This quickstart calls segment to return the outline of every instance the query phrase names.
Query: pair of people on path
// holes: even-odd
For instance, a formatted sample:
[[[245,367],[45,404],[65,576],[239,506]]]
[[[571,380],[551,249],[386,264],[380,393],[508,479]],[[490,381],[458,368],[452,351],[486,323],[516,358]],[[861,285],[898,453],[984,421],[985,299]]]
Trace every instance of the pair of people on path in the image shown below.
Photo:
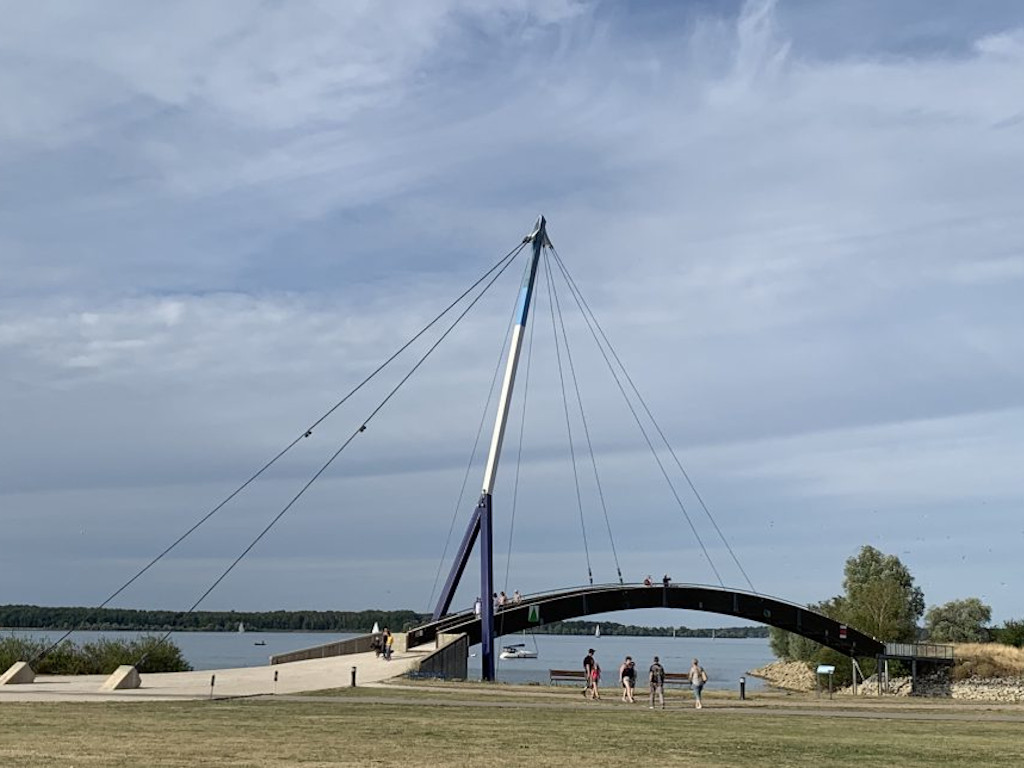
[[[588,652],[583,661],[583,665],[585,674],[585,687],[583,691],[584,695],[595,700],[600,699],[599,689],[600,671],[600,667],[594,657],[595,649],[591,648]]]

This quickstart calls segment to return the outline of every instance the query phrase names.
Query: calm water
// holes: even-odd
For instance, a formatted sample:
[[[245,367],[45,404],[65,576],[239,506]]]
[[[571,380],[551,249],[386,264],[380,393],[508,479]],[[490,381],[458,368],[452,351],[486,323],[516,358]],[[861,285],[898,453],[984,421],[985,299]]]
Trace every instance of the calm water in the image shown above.
[[[607,636],[599,638],[585,636],[521,635],[497,639],[496,646],[521,642],[539,651],[538,659],[496,660],[496,676],[499,681],[520,683],[535,682],[547,684],[549,669],[582,669],[582,659],[589,647],[596,648],[595,656],[602,668],[604,684],[616,685],[618,668],[627,653],[637,662],[639,687],[646,685],[647,670],[655,654],[668,672],[687,672],[693,657],[699,658],[709,675],[708,689],[737,689],[739,677],[774,660],[767,638],[734,639],[627,637]],[[270,655],[354,637],[351,633],[248,632],[184,632],[172,634],[171,639],[179,647],[190,664],[197,670],[268,665]],[[80,645],[101,638],[131,638],[150,633],[81,631],[72,635],[71,640]],[[3,630],[2,633],[56,640],[63,632],[43,630]],[[469,663],[470,677],[480,678],[479,646],[474,646]],[[748,690],[762,688],[761,680],[747,677]]]
[[[270,655],[359,636],[351,633],[335,633],[269,632],[247,631],[242,633],[234,632],[182,632],[172,634],[170,638],[181,650],[187,661],[197,670],[268,665]],[[76,644],[81,645],[101,638],[118,639],[129,639],[153,633],[118,631],[97,632],[81,631],[73,634],[69,639]],[[42,638],[53,641],[62,636],[64,632],[43,630],[1,630],[3,635],[11,634]],[[265,642],[263,646],[256,646],[255,642]]]
[[[595,657],[602,668],[602,685],[617,685],[618,667],[626,655],[632,656],[638,669],[638,685],[646,687],[647,671],[656,654],[667,672],[686,672],[695,656],[709,674],[708,689],[738,689],[739,678],[751,670],[775,660],[767,638],[725,639],[604,636],[599,638],[585,636],[521,635],[497,639],[498,649],[504,644],[525,642],[528,649],[534,649],[534,640],[539,654],[537,659],[496,660],[496,676],[498,680],[508,682],[548,682],[548,669],[582,669],[582,660],[589,648],[596,649]],[[480,673],[480,658],[475,656],[470,658],[470,675],[477,678]],[[747,676],[747,690],[759,690],[763,682]],[[471,652],[478,653],[480,647],[474,647]]]

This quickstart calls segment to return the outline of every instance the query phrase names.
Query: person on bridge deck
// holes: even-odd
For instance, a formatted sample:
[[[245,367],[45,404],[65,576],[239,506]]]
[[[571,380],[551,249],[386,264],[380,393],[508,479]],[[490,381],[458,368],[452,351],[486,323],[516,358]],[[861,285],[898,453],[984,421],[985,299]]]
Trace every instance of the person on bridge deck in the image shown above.
[[[393,652],[394,639],[394,635],[389,632],[387,636],[385,651],[385,657],[387,661],[391,660]]]
[[[392,644],[392,636],[388,627],[384,627],[381,634],[381,654],[386,661],[390,661],[390,656]]]
[[[643,582],[644,586],[645,586],[649,587],[653,585],[652,577],[648,574],[645,578]]]
[[[634,694],[636,674],[635,664],[630,656],[626,656],[624,661],[619,670],[620,682],[623,687],[623,691],[622,700],[630,703],[635,703]]]
[[[670,584],[671,580],[670,576],[666,573],[663,577],[662,582],[664,587],[667,588]]]
[[[655,699],[656,693],[660,703],[661,708],[665,709],[664,690],[665,671],[659,660],[659,656],[654,656],[652,665],[649,670],[650,696],[650,708],[654,710],[655,704]]]
[[[497,601],[499,607],[504,607],[507,603],[507,597],[505,592],[501,591],[498,596]]]
[[[595,650],[591,648],[588,652],[583,661],[583,665],[585,674],[585,686],[583,692],[585,696],[589,696],[593,698],[600,698],[597,686],[600,674],[598,665],[594,657]]]
[[[522,600],[522,595],[518,589],[514,591],[512,599],[513,604],[517,605],[521,604]]]
[[[703,688],[708,679],[707,673],[700,665],[698,659],[694,658],[689,673],[691,683],[694,694],[696,709],[701,709],[702,705],[701,696]]]
[[[475,601],[473,610],[476,616],[480,616],[482,607],[481,600],[478,596]]]

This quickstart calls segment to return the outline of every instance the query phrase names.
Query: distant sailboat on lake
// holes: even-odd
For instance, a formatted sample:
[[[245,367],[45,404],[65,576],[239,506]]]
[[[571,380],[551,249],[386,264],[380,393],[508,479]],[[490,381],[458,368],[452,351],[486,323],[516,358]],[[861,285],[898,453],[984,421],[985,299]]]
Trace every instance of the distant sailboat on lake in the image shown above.
[[[601,636],[601,627],[599,624],[596,626],[595,633],[595,638],[600,638]]]
[[[240,633],[244,633],[245,631],[245,627],[243,622],[239,622],[237,631]]]

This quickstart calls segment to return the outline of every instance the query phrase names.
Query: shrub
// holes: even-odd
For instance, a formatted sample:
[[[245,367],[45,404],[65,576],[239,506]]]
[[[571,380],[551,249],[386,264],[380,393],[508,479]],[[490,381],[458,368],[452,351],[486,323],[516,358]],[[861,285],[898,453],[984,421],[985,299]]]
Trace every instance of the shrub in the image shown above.
[[[62,675],[100,674],[108,675],[123,664],[135,665],[140,673],[191,671],[192,667],[187,663],[178,647],[170,641],[160,642],[160,637],[146,636],[131,640],[102,638],[79,647],[68,640],[63,641],[41,658],[36,658],[50,647],[48,643],[42,639],[10,636],[0,639],[0,666],[4,671],[17,661],[32,661],[34,670],[39,674]]]
[[[1024,648],[1024,620],[1007,620],[1002,627],[994,630],[996,640],[1000,643],[1020,648]]]

